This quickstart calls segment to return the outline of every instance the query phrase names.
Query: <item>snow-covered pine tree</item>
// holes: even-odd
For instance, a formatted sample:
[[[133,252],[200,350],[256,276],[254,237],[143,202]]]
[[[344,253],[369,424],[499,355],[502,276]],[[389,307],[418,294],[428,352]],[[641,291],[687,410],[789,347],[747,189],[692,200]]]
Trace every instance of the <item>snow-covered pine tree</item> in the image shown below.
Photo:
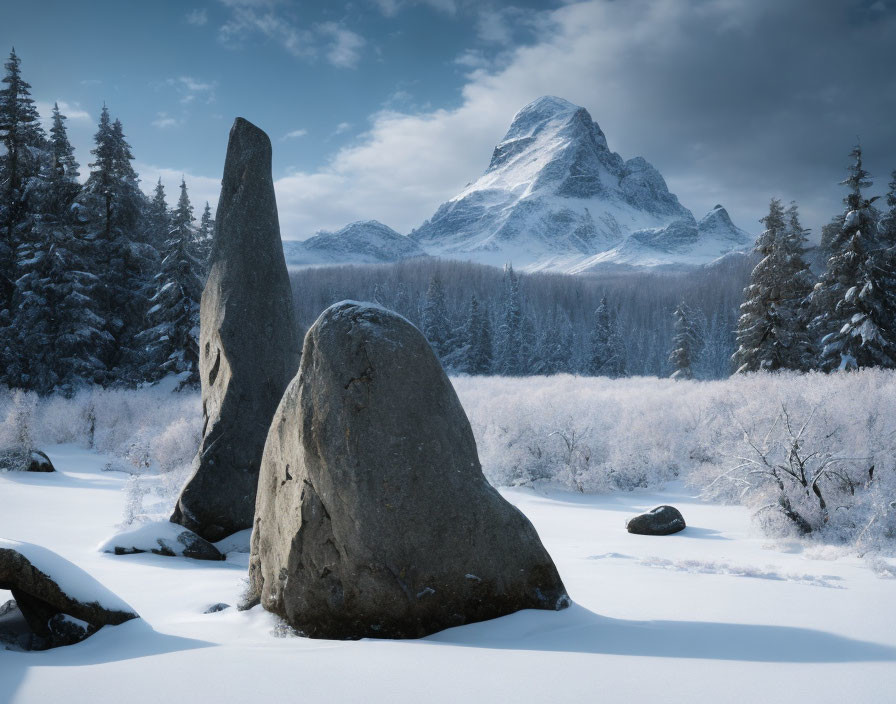
[[[744,300],[737,329],[737,349],[731,358],[736,373],[790,369],[808,369],[811,365],[811,348],[802,309],[803,302],[811,291],[811,275],[803,257],[805,232],[800,223],[796,204],[792,204],[786,214],[779,199],[773,198],[770,203],[769,212],[761,221],[766,227],[757,240],[755,251],[763,257],[753,270],[749,284],[744,290]]]
[[[179,375],[181,379],[178,388],[199,386],[198,366],[199,309],[202,290],[202,266],[197,253],[198,248],[192,206],[189,200],[186,184],[182,178],[178,203],[171,215],[171,228],[164,249],[160,272],[155,277],[156,286],[147,318],[151,327],[141,333],[139,339],[147,348],[146,360],[151,367],[145,370],[145,378],[156,380],[167,374]]]
[[[491,335],[487,312],[482,309],[476,296],[472,295],[470,300],[469,311],[464,332],[464,370],[469,374],[487,374],[491,367]]]
[[[476,362],[476,373],[485,375],[492,373],[494,355],[493,330],[490,311],[486,304],[482,304],[481,309],[481,328],[476,349],[474,355]]]
[[[498,348],[497,371],[500,375],[514,376],[521,374],[521,363],[529,364],[529,357],[522,358],[523,337],[522,332],[523,323],[519,285],[519,280],[510,264],[504,271],[503,311],[501,315],[501,322],[498,333]],[[529,344],[529,354],[533,345]]]
[[[574,339],[573,327],[568,315],[562,310],[556,310],[549,324],[543,326],[532,360],[528,366],[524,367],[524,373],[547,374],[569,373],[573,372],[571,364],[572,350]]]
[[[449,321],[444,288],[439,276],[435,275],[431,279],[425,295],[425,300],[422,313],[422,326],[421,330],[438,356],[442,358],[448,353],[451,334],[451,329]]]
[[[410,296],[405,282],[398,282],[393,299],[392,309],[401,315],[410,320],[414,317],[412,314],[412,305]]]
[[[65,128],[65,117],[54,105],[50,137],[43,171],[32,187],[30,208],[34,214],[30,237],[18,247],[20,277],[16,282],[16,305],[14,328],[18,336],[20,353],[8,370],[14,385],[46,393],[57,390],[70,394],[80,383],[97,381],[97,372],[102,366],[95,357],[95,350],[102,347],[101,318],[96,314],[99,279],[86,271],[84,256],[88,244],[77,238],[78,214],[72,205],[80,189],[77,179],[79,168]]]
[[[17,335],[12,320],[16,304],[14,298],[16,290],[15,281],[19,278],[17,250],[22,242],[29,237],[28,196],[33,180],[38,177],[45,158],[45,135],[39,121],[39,116],[30,92],[30,86],[21,76],[21,61],[13,48],[5,67],[6,71],[0,91],[0,140],[5,148],[0,156],[0,258],[0,367],[0,381],[15,381],[7,378],[7,371],[12,371],[11,365],[16,365],[19,353],[15,348]]]
[[[131,165],[133,158],[119,120],[111,121],[108,109],[104,104],[95,138],[94,162],[90,164],[91,172],[81,196],[84,208],[90,215],[89,239],[93,240],[95,257],[91,271],[102,280],[102,308],[103,328],[111,342],[97,352],[106,369],[104,384],[140,382],[140,370],[146,365],[136,338],[143,328],[149,288],[158,266],[158,252],[142,240],[142,218],[146,200],[139,188],[137,176]]]
[[[673,369],[671,379],[689,379],[693,378],[692,366],[698,355],[702,346],[699,331],[699,322],[697,316],[693,310],[682,301],[673,312],[674,327],[673,346],[669,359]]]
[[[888,210],[880,219],[878,226],[878,239],[881,247],[886,248],[891,248],[896,247],[896,171],[892,171],[891,180],[888,185],[888,191],[886,195],[886,202],[888,206]]]
[[[588,362],[588,371],[591,375],[617,377],[625,375],[625,351],[615,312],[611,310],[604,296],[594,314],[594,321],[590,339],[590,346]]]
[[[849,169],[849,176],[841,183],[850,189],[845,199],[846,209],[841,230],[833,240],[826,270],[812,292],[811,301],[815,315],[812,325],[821,342],[820,368],[826,371],[843,370],[875,366],[896,367],[896,331],[892,325],[896,308],[896,275],[893,264],[893,253],[877,239],[879,215],[872,205],[872,201],[864,198],[862,190],[871,186],[870,174],[863,168],[861,147],[857,146],[851,153],[854,160]]]
[[[146,209],[144,217],[145,240],[159,249],[163,249],[168,239],[171,228],[171,217],[167,203],[164,186],[160,176]]]
[[[200,220],[200,224],[197,236],[197,255],[203,266],[202,273],[202,278],[204,282],[207,277],[208,269],[212,243],[214,232],[214,221],[209,204],[207,200]]]

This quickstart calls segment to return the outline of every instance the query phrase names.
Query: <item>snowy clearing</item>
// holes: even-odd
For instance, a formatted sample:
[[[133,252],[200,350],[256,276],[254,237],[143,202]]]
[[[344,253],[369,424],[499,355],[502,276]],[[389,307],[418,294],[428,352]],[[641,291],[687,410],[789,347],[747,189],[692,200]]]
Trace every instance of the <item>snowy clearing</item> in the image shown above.
[[[245,702],[248,691],[257,699],[325,698],[329,701],[507,701],[546,702],[655,697],[664,701],[740,701],[888,702],[896,685],[896,584],[882,569],[840,550],[794,541],[770,542],[757,533],[745,508],[702,503],[679,482],[662,491],[619,492],[596,496],[519,488],[501,492],[532,519],[576,603],[564,612],[526,612],[442,632],[421,640],[340,642],[311,640],[289,635],[264,611],[202,613],[215,603],[237,604],[249,555],[232,551],[225,562],[207,562],[145,554],[117,556],[97,552],[96,546],[116,529],[125,513],[127,473],[102,471],[111,459],[70,444],[45,447],[59,472],[39,475],[0,474],[0,535],[45,546],[81,567],[134,608],[144,619],[105,629],[79,645],[34,653],[0,652],[0,702],[158,702],[177,697],[199,702]],[[623,528],[626,518],[661,503],[675,504],[687,518],[688,528],[677,536],[655,537],[629,535]],[[876,560],[892,570],[893,561]]]

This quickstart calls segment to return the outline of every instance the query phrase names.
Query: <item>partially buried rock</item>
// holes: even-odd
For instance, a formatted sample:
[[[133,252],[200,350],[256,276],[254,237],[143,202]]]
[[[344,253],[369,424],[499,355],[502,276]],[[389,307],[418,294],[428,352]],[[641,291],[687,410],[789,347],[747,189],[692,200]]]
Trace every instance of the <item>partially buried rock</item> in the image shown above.
[[[11,471],[20,471],[44,473],[54,472],[55,469],[47,454],[39,450],[16,450],[9,449],[0,451],[0,470]]]
[[[666,505],[661,505],[648,512],[634,517],[625,524],[629,533],[645,535],[667,535],[677,533],[686,527],[685,521],[679,510],[672,506]]]
[[[0,589],[12,591],[15,607],[5,604],[0,622],[0,640],[10,641],[11,637],[24,649],[44,649],[77,642],[91,635],[103,626],[120,624],[139,617],[130,607],[82,570],[53,552],[36,545],[0,539]]]
[[[179,556],[201,560],[224,560],[225,556],[213,545],[200,536],[181,526],[167,521],[154,521],[120,533],[103,542],[99,547],[99,551],[119,555],[149,552],[165,556]]]
[[[559,610],[570,602],[555,566],[529,520],[489,485],[482,473],[470,424],[451,384],[422,333],[399,315],[375,306],[346,301],[328,308],[306,334],[300,371],[287,390],[272,423],[262,463],[250,559],[250,580],[247,607],[259,602],[306,636],[335,639],[420,637],[445,628],[501,616],[522,609]]]
[[[213,542],[252,525],[259,467],[267,431],[282,394],[299,366],[300,344],[292,304],[292,293],[284,258],[271,172],[271,143],[265,132],[239,117],[230,132],[206,286],[202,294],[200,316],[200,369],[204,422],[202,439],[189,479],[183,489],[171,519]]]

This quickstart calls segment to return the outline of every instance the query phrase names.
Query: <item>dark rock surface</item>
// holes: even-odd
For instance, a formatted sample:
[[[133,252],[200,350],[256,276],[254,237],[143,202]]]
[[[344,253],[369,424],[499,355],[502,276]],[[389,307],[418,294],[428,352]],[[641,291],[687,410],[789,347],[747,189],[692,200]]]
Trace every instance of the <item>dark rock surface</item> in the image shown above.
[[[298,369],[300,344],[293,311],[291,289],[283,253],[271,171],[271,143],[265,132],[239,117],[230,132],[207,282],[201,299],[200,366],[204,421],[203,436],[190,478],[183,489],[171,519],[213,542],[252,526],[259,465],[269,425],[285,388]]]
[[[625,524],[629,533],[645,535],[667,535],[679,532],[686,527],[685,521],[679,510],[672,506],[666,505],[661,505],[646,513],[633,517]]]
[[[569,604],[564,585],[530,521],[491,487],[483,476],[469,422],[451,384],[423,335],[401,316],[372,305],[343,302],[326,309],[306,335],[300,372],[290,385],[272,422],[262,463],[250,560],[250,582],[247,607],[259,602],[304,635],[323,638],[420,637],[445,628],[488,619],[528,608],[558,610]]]
[[[220,602],[210,606],[202,612],[205,614],[210,614],[220,612],[232,607],[228,604]]]
[[[56,555],[41,548],[4,541],[0,548],[0,589],[12,591],[15,608],[6,603],[0,623],[0,639],[9,642],[11,633],[19,645],[25,649],[43,649],[79,642],[105,625],[117,625],[138,617],[132,610],[75,566]],[[2,545],[20,545],[39,555],[38,566],[20,550]],[[23,620],[30,634],[21,632]],[[43,568],[55,573],[49,575]]]

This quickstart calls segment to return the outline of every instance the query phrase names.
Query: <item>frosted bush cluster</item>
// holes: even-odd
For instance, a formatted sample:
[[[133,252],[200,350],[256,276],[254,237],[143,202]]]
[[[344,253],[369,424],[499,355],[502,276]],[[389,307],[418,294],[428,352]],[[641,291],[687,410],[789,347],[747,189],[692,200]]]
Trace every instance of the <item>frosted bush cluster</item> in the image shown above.
[[[712,499],[745,504],[753,508],[764,529],[771,534],[811,534],[832,542],[854,543],[863,549],[877,549],[896,538],[896,371],[870,369],[848,374],[749,374],[711,382],[683,381],[649,378],[609,379],[566,376],[519,378],[454,378],[455,387],[471,420],[484,471],[494,485],[549,484],[585,493],[656,486],[679,476]]]
[[[31,392],[1,390],[0,395],[0,448],[28,450],[58,443],[71,443],[93,449],[107,458],[106,468],[135,475],[127,484],[126,524],[145,517],[144,498],[154,494],[157,502],[150,513],[169,512],[175,497],[186,476],[200,439],[201,409],[199,395],[194,393],[171,393],[172,384],[166,380],[161,385],[135,390],[91,388],[82,390],[70,399],[59,395],[40,397]]]
[[[611,379],[565,375],[526,378],[456,377],[452,380],[471,421],[484,471],[494,486],[548,486],[589,493],[652,487],[681,477],[713,500],[747,504],[770,534],[805,534],[870,550],[896,542],[896,371],[872,370],[837,374],[749,374],[713,382],[641,378]],[[76,443],[107,455],[111,468],[138,475],[130,485],[126,522],[168,513],[199,444],[201,413],[198,393],[172,393],[169,384],[134,391],[91,389],[68,399],[58,396],[40,398],[24,392],[0,392],[0,448],[26,442],[38,447],[54,443]]]

